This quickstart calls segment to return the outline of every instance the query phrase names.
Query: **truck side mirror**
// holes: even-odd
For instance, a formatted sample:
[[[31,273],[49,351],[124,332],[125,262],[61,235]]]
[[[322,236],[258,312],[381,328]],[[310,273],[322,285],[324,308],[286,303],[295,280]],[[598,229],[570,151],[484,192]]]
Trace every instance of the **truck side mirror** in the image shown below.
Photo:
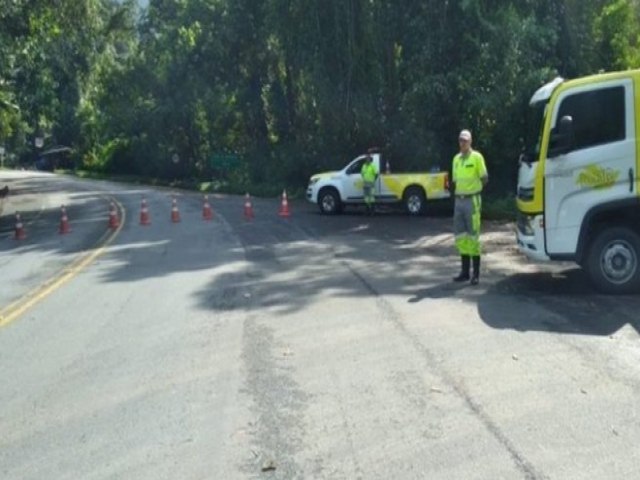
[[[566,115],[561,118],[558,126],[552,130],[551,135],[548,156],[550,158],[556,157],[560,155],[568,153],[573,148],[574,142],[574,137],[573,120],[571,116]]]

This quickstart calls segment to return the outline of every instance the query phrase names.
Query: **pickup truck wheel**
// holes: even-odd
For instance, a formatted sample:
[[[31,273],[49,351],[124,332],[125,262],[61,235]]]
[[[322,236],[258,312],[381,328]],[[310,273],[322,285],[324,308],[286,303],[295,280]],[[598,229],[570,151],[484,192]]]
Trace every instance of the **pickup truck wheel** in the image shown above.
[[[592,282],[598,290],[608,293],[617,294],[631,293],[640,290],[640,236],[631,229],[624,227],[616,227],[601,231],[594,239],[591,244],[585,265]]]
[[[318,199],[318,203],[321,213],[326,214],[335,214],[340,212],[342,208],[341,200],[337,191],[331,188],[325,188],[319,192]]]
[[[424,192],[421,188],[415,187],[411,187],[403,194],[403,199],[406,210],[410,215],[419,215],[423,213],[425,209],[426,205],[426,198]]]

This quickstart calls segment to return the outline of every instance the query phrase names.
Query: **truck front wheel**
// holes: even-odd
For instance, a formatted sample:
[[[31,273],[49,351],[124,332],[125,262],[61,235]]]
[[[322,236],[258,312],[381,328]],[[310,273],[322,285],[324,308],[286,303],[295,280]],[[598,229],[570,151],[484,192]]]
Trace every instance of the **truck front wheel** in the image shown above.
[[[410,187],[404,192],[403,199],[406,211],[411,215],[419,215],[423,213],[425,209],[426,205],[426,197],[423,190],[418,187]]]
[[[607,293],[620,294],[636,292],[640,289],[640,236],[631,229],[624,227],[614,227],[602,231],[596,236],[591,244],[585,265],[592,282],[597,289]]]
[[[318,197],[318,205],[321,213],[326,214],[334,214],[339,213],[342,209],[342,205],[339,194],[335,189],[331,188],[324,188],[319,192]]]

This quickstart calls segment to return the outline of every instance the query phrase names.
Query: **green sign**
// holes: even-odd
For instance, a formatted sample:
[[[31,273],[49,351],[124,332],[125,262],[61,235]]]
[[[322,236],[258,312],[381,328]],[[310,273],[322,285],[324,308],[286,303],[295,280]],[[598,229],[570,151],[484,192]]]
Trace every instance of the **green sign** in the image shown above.
[[[210,167],[214,169],[223,170],[231,170],[238,167],[240,163],[240,156],[233,154],[215,154],[210,157]]]

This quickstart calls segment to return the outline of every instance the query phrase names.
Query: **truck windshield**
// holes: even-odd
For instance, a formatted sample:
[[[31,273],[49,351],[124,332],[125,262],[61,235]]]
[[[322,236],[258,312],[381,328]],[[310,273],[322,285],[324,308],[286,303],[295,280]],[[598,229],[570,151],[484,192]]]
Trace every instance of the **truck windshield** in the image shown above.
[[[527,163],[531,163],[535,161],[539,158],[540,149],[542,138],[542,129],[548,100],[544,100],[532,104],[529,109],[527,114],[525,140],[524,148],[520,160]]]

